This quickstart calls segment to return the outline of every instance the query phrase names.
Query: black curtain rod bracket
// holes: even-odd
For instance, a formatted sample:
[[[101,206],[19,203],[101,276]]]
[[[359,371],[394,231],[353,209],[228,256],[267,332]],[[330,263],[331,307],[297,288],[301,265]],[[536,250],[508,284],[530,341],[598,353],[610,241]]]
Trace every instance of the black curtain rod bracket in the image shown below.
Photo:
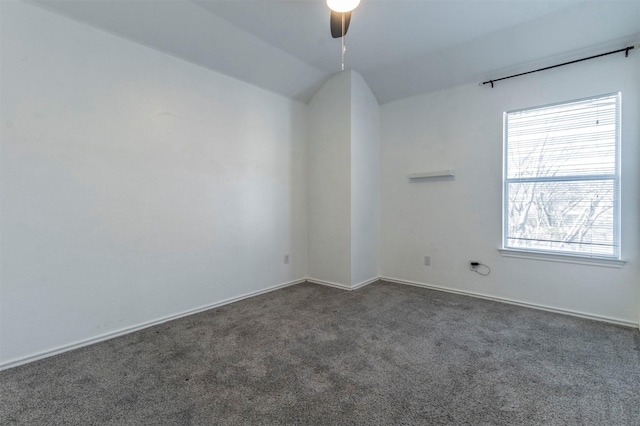
[[[628,46],[624,48],[600,54],[588,57],[567,62],[534,70],[496,79],[485,81],[479,84],[481,86],[488,84],[493,88],[495,82],[529,74],[546,70],[580,62],[622,52],[625,52],[625,57],[628,57],[630,50],[636,49],[640,49],[640,43],[634,45]]]

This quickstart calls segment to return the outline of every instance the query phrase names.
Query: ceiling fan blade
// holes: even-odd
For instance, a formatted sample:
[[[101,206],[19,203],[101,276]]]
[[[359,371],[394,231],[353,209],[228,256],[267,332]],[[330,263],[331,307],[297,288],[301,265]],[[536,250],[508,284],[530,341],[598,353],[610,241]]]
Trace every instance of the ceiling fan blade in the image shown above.
[[[342,17],[343,13],[336,12],[332,10],[331,12],[330,23],[331,34],[333,38],[338,38],[342,37],[343,33],[342,28]],[[349,25],[351,17],[351,12],[344,12],[344,34],[346,35]]]

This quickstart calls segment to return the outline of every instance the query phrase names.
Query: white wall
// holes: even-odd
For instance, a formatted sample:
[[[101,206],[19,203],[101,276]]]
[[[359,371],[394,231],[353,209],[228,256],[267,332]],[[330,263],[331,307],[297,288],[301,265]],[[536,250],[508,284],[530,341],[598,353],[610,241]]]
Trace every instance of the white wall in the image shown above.
[[[360,76],[353,72],[337,74],[306,106],[21,3],[3,1],[1,23],[1,201],[0,365],[77,343],[308,276],[349,286],[377,276],[378,236],[376,225],[380,221],[380,275],[636,323],[640,322],[639,223],[639,141],[640,57],[634,50],[628,59],[619,55],[500,83],[492,90],[474,84],[385,104],[379,114],[377,102]],[[628,263],[619,269],[500,257],[502,111],[617,91],[623,91],[623,254]],[[407,172],[456,168],[456,178],[409,183]],[[467,270],[471,258],[489,264],[494,270],[486,279]],[[377,215],[377,161],[380,165],[380,219]],[[423,255],[432,256],[432,267],[423,266]],[[381,137],[381,158],[373,148]],[[284,253],[291,254],[291,264],[283,264]],[[380,117],[381,135],[375,130]]]
[[[378,277],[379,241],[379,105],[363,78],[353,70],[335,74],[314,96],[308,106],[308,221],[308,276],[314,281],[350,288]]]
[[[351,130],[351,78],[349,72],[343,72],[335,75],[316,93],[308,105],[308,172],[307,181],[308,203],[308,276],[314,279],[342,285],[349,285],[351,279],[350,248],[351,223],[350,219],[351,175],[350,169],[351,155],[350,140]]]
[[[351,286],[379,277],[379,229],[380,189],[379,185],[380,165],[380,108],[378,102],[365,81],[358,73],[351,71]]]
[[[639,294],[640,150],[639,146],[640,52],[631,51],[628,59],[620,54],[497,83],[494,89],[473,84],[385,104],[381,108],[381,276],[524,302],[637,324],[639,320]],[[529,107],[622,90],[622,239],[622,253],[627,263],[622,269],[501,257],[498,251],[501,241],[502,114],[506,110]],[[414,182],[407,179],[408,172],[437,170],[455,168],[456,178]],[[488,278],[469,271],[469,260],[479,260],[493,269]],[[432,267],[423,266],[424,255],[431,255]]]
[[[2,273],[0,311],[0,362],[4,364],[70,344],[304,277],[306,273],[306,106],[16,1],[2,3],[1,183],[2,197]],[[284,253],[291,253],[291,264],[283,264]]]

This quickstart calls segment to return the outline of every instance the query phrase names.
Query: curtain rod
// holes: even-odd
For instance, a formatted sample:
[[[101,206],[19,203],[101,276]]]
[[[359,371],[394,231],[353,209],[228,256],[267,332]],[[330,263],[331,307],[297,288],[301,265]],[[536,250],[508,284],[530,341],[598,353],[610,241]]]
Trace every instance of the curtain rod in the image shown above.
[[[546,70],[567,65],[596,58],[617,53],[621,52],[625,52],[625,57],[628,57],[629,51],[635,49],[640,49],[640,44],[636,44],[620,49],[596,55],[563,63],[534,70],[513,75],[496,79],[486,81],[479,84],[481,86],[487,84],[491,84],[492,89],[495,82],[512,78],[524,75]]]

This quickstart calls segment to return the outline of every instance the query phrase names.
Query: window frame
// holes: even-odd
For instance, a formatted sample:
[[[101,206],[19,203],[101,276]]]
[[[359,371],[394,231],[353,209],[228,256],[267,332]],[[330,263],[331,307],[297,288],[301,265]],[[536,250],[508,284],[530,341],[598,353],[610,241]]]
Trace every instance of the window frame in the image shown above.
[[[511,110],[503,112],[503,154],[502,199],[502,242],[499,250],[502,256],[542,260],[615,267],[622,267],[625,262],[622,258],[621,231],[621,206],[622,202],[621,183],[621,137],[622,93],[614,92],[530,107]],[[508,114],[547,108],[596,99],[615,96],[616,107],[615,116],[615,172],[611,174],[593,174],[585,175],[552,177],[554,176],[518,178],[508,178]],[[613,180],[613,236],[614,254],[608,255],[587,254],[567,251],[533,248],[510,247],[508,243],[509,231],[509,200],[508,193],[509,183],[542,182],[575,182],[587,180]]]

